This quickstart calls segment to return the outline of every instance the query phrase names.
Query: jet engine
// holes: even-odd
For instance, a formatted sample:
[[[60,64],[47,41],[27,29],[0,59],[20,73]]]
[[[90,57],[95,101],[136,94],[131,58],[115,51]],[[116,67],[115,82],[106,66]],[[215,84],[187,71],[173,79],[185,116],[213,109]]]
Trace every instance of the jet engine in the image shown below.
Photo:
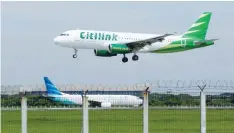
[[[117,56],[116,52],[115,54],[113,53],[108,52],[110,51],[104,50],[98,50],[94,49],[94,52],[96,56],[106,57]]]
[[[101,107],[111,107],[111,103],[101,103]]]
[[[122,54],[131,52],[131,49],[127,46],[123,44],[110,44],[108,47],[110,53]]]

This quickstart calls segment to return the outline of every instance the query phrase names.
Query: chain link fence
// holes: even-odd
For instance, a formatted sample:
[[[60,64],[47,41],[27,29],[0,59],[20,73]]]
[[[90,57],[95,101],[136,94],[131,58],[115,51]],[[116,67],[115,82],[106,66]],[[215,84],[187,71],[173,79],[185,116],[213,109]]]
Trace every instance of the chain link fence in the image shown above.
[[[31,133],[46,133],[50,132],[57,133],[62,133],[67,132],[71,133],[84,132],[84,121],[82,103],[78,104],[79,99],[82,98],[84,90],[88,90],[87,95],[89,104],[88,113],[88,133],[124,133],[129,132],[140,133],[144,132],[144,107],[143,103],[145,99],[143,93],[147,86],[149,87],[148,104],[148,123],[147,125],[149,133],[197,133],[201,132],[201,101],[200,97],[201,91],[198,86],[205,86],[204,93],[206,97],[205,101],[206,105],[205,131],[208,133],[233,133],[234,129],[234,87],[232,81],[218,81],[213,83],[201,81],[193,82],[175,81],[177,82],[167,81],[163,81],[151,82],[147,81],[147,83],[141,84],[136,84],[132,86],[120,85],[115,86],[103,85],[63,85],[62,87],[58,85],[58,89],[64,93],[78,97],[66,98],[68,97],[53,98],[47,94],[45,87],[40,85],[32,86],[1,86],[1,101],[2,133],[18,133],[22,132],[22,111],[21,104],[22,96],[27,97],[27,128],[26,132]],[[104,100],[103,104],[95,101]]]

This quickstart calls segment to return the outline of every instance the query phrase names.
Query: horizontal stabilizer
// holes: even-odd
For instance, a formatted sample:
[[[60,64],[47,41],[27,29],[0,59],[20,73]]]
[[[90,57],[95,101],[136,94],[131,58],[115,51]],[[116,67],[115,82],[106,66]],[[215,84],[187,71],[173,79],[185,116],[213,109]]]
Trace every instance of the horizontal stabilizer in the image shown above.
[[[205,40],[195,41],[194,43],[198,45],[206,43],[207,44],[213,43],[215,41],[220,39],[208,39],[210,40]]]
[[[209,39],[211,40],[207,40],[210,41],[215,41],[220,39]]]

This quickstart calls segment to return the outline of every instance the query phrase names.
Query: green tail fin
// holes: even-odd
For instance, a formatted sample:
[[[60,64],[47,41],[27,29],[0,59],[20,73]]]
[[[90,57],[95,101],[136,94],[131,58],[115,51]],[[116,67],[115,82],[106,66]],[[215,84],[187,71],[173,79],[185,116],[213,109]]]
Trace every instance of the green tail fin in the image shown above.
[[[188,31],[186,32],[181,36],[184,38],[193,38],[202,39],[204,40],[206,36],[207,31],[209,24],[212,13],[210,12],[205,12],[200,16],[199,17],[196,22],[192,24]]]

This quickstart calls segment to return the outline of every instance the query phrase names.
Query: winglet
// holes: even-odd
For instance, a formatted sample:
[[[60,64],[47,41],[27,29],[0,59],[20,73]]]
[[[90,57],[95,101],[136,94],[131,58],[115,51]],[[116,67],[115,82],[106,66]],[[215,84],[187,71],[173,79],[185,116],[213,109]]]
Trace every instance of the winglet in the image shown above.
[[[169,36],[174,34],[171,33],[167,33],[162,36]]]

